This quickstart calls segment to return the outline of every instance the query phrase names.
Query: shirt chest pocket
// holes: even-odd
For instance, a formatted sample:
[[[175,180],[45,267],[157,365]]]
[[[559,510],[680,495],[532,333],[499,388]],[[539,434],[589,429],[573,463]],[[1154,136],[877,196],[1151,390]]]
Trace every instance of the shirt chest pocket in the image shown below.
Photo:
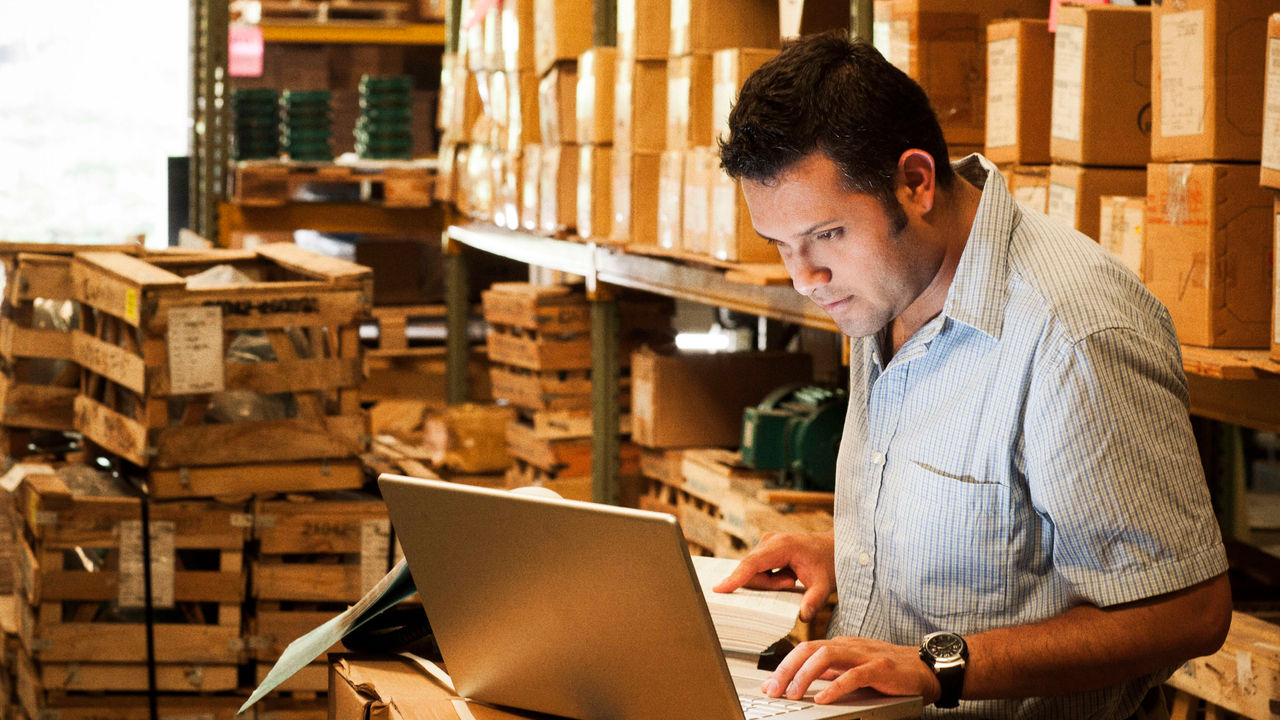
[[[934,625],[960,630],[951,622],[963,617],[967,621],[1002,608],[1009,587],[1010,529],[1009,491],[1004,485],[937,468],[925,462],[904,461],[886,471],[877,523],[879,568],[885,593],[895,598],[899,611],[919,615]]]

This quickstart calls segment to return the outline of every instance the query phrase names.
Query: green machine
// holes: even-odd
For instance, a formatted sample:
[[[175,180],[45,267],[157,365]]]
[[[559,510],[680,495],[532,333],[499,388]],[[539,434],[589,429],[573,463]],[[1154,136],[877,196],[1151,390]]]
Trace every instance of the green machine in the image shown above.
[[[800,490],[834,491],[836,460],[848,402],[847,394],[843,390],[803,385],[790,385],[776,389],[756,406],[745,409],[742,430],[742,460],[744,464],[758,470],[778,471],[787,485]]]

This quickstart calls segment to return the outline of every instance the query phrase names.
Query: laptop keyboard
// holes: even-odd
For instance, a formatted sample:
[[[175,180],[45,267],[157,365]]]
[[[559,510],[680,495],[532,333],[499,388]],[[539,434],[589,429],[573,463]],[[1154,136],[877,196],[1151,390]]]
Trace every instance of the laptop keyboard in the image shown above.
[[[739,699],[747,720],[753,720],[778,716],[794,711],[808,708],[810,705],[806,703],[800,703],[779,698],[740,695]]]

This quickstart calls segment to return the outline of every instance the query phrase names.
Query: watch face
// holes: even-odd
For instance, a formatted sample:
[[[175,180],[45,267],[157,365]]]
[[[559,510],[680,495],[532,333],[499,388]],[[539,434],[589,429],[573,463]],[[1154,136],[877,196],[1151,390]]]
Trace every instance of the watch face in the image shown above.
[[[932,656],[940,660],[947,660],[957,658],[961,655],[964,644],[960,636],[950,633],[939,633],[928,637],[925,643],[925,649]]]

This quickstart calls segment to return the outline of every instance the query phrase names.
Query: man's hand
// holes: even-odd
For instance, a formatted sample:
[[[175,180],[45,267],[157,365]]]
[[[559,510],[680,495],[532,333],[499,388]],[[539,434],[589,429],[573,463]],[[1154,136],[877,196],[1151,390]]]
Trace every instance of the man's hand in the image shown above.
[[[783,660],[762,688],[764,694],[774,697],[801,698],[815,679],[831,680],[830,684],[815,695],[814,700],[819,703],[832,703],[859,689],[870,688],[888,695],[921,695],[926,706],[940,698],[941,689],[934,673],[920,657],[919,648],[894,645],[882,641],[851,637],[836,638],[801,643]]]
[[[766,533],[756,548],[742,558],[736,570],[713,588],[715,592],[728,593],[742,587],[777,590],[794,588],[799,581],[805,588],[799,615],[802,622],[810,622],[826,602],[835,585],[833,533]]]

